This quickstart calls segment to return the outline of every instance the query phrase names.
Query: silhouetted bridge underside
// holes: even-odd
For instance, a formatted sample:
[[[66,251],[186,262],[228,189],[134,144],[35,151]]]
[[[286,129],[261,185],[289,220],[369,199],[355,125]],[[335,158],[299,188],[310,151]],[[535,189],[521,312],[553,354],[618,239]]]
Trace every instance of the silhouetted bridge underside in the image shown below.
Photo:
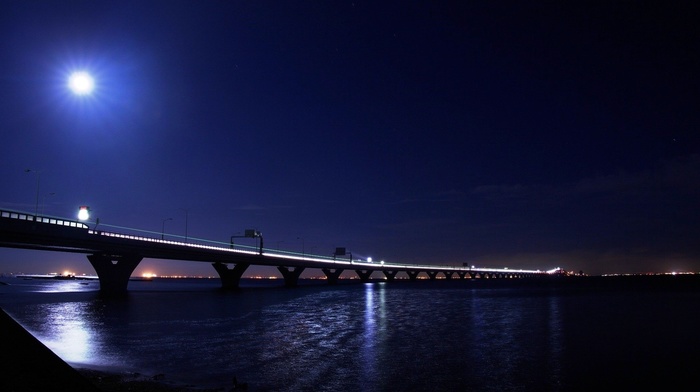
[[[399,273],[405,273],[411,281],[418,279],[420,274],[424,274],[432,280],[442,277],[451,279],[456,276],[461,279],[488,278],[517,278],[547,276],[548,272],[536,270],[517,270],[389,263],[373,263],[341,258],[316,256],[295,256],[267,250],[262,248],[258,251],[236,249],[232,247],[215,246],[186,242],[178,242],[90,229],[87,225],[81,222],[57,218],[36,216],[20,212],[0,210],[0,246],[4,247],[78,253],[86,254],[97,274],[100,282],[100,290],[105,293],[121,293],[126,291],[130,276],[143,258],[182,260],[211,263],[221,278],[222,288],[233,289],[238,287],[241,277],[250,265],[275,266],[283,276],[287,287],[296,286],[300,275],[306,268],[318,268],[322,270],[331,284],[336,283],[344,270],[354,270],[362,281],[369,281],[373,272],[381,271],[387,281],[393,281]]]

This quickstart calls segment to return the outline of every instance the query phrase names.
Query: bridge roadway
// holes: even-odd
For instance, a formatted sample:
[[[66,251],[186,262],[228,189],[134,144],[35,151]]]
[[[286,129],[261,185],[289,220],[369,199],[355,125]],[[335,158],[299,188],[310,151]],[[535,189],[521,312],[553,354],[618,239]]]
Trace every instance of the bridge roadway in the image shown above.
[[[373,272],[381,271],[388,281],[393,281],[399,272],[404,272],[412,280],[416,280],[421,273],[425,273],[431,280],[442,274],[449,280],[456,274],[460,279],[471,278],[519,278],[549,275],[556,271],[496,269],[448,266],[365,262],[359,260],[311,255],[297,255],[261,248],[253,250],[203,244],[191,242],[180,242],[92,229],[85,223],[66,219],[38,216],[16,211],[0,210],[0,246],[5,247],[78,253],[85,254],[98,275],[101,293],[121,293],[126,291],[130,276],[143,258],[182,260],[211,263],[221,278],[222,288],[233,289],[238,287],[242,275],[250,265],[275,266],[281,272],[288,287],[296,286],[300,274],[307,268],[318,268],[322,270],[331,284],[336,283],[341,273],[346,270],[354,270],[362,281],[368,281]]]

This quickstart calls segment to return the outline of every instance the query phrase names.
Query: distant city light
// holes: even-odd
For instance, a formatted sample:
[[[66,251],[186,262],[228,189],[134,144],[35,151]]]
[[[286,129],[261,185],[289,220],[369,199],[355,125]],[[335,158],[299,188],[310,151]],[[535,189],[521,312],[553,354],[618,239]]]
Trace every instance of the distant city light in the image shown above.
[[[94,80],[90,74],[84,71],[78,71],[71,74],[68,81],[68,86],[73,93],[80,96],[92,94],[95,86]]]
[[[82,221],[88,220],[89,218],[89,207],[87,206],[80,206],[80,208],[78,214],[78,219]]]

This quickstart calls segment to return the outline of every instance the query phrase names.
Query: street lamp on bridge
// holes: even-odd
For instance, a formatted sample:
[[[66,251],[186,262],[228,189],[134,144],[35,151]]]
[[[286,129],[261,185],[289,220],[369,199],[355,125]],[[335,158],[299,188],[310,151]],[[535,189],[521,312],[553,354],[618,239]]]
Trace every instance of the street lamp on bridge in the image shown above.
[[[297,237],[297,240],[301,240],[302,246],[302,257],[305,257],[305,241],[303,237]]]
[[[187,208],[181,208],[185,213],[185,242],[188,242],[188,221],[189,209]]]
[[[37,182],[36,191],[36,201],[35,212],[35,216],[38,215],[39,203],[39,197],[40,173],[39,171],[30,169],[25,169],[26,174],[27,173],[32,172],[36,174],[36,184]]]
[[[51,192],[42,196],[41,207],[41,211],[43,216],[44,214],[45,206],[46,202],[45,201],[47,196],[54,196],[55,194],[55,192]]]
[[[80,206],[78,213],[78,219],[82,221],[84,221],[88,220],[90,216],[89,212],[90,210],[88,206]]]
[[[162,232],[161,239],[164,240],[164,230],[165,222],[171,220],[173,220],[173,218],[166,218],[162,220]]]

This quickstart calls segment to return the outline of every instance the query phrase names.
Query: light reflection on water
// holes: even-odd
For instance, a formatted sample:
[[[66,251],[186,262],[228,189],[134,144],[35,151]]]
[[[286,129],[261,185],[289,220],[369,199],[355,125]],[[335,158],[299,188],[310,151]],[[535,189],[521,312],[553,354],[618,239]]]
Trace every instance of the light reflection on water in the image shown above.
[[[68,280],[66,281],[59,281],[54,284],[42,285],[37,285],[37,291],[45,293],[58,293],[75,292],[90,291],[99,290],[99,281],[94,281]]]
[[[139,286],[123,300],[105,300],[81,286],[62,282],[44,287],[31,287],[36,296],[46,300],[32,301],[14,312],[28,320],[28,328],[63,359],[79,367],[115,367],[143,373],[181,375],[189,384],[223,386],[234,376],[256,385],[256,390],[336,390],[384,391],[400,385],[415,390],[456,390],[467,386],[481,390],[512,389],[519,385],[540,385],[543,380],[530,377],[542,363],[555,368],[561,354],[558,302],[548,297],[495,294],[489,290],[421,288],[410,285],[364,284],[348,287],[253,291],[236,293],[219,293],[212,284],[209,290],[157,291],[160,286]],[[69,293],[61,300],[52,300],[56,295],[46,293],[78,288],[84,292]],[[533,335],[532,330],[547,331]]]
[[[365,299],[363,344],[361,356],[362,358],[361,362],[363,371],[361,375],[362,379],[377,379],[376,373],[380,368],[378,365],[377,350],[382,346],[382,337],[378,336],[378,329],[382,328],[377,326],[377,321],[381,322],[381,315],[384,304],[384,283],[376,285],[368,283],[364,283],[364,290]],[[375,302],[375,289],[379,294],[379,299]]]
[[[645,343],[668,357],[676,350],[687,350],[686,338],[700,327],[700,321],[687,320],[683,323],[654,323],[660,311],[669,319],[685,309],[698,309],[698,294],[685,297],[648,296],[642,308],[635,296],[614,296],[597,293],[565,296],[555,290],[493,289],[473,289],[458,282],[339,285],[335,287],[265,288],[220,293],[216,281],[189,286],[178,283],[145,283],[120,300],[103,300],[92,290],[56,294],[33,286],[24,293],[15,286],[0,286],[0,305],[62,358],[79,367],[111,367],[148,374],[165,373],[170,379],[201,386],[227,387],[234,376],[255,391],[340,390],[384,391],[389,390],[464,390],[497,391],[563,390],[581,375],[607,371],[605,357],[619,358],[632,347],[638,352],[636,337],[607,342],[610,347],[585,345],[603,316],[591,317],[604,308],[606,321],[619,313],[624,317],[606,324],[611,336],[625,337],[626,329],[617,325],[631,325],[624,315],[634,310],[635,323],[646,321],[645,336],[664,336],[670,327],[674,344],[646,338]],[[646,303],[653,300],[655,313],[646,313]],[[667,374],[677,374],[669,365],[665,367]],[[592,353],[604,361],[591,361]]]
[[[361,329],[361,318],[356,317],[362,309],[361,298],[348,297],[346,292],[332,290],[319,292],[263,310],[259,325],[261,336],[257,341],[262,347],[256,358],[263,365],[261,372],[277,382],[262,387],[276,390],[276,384],[285,386],[285,390],[299,390],[309,385],[321,385],[335,388],[354,384],[357,374],[350,374],[357,368],[358,344],[362,341],[358,333]]]
[[[517,385],[536,384],[542,380],[529,380],[527,373],[543,361],[532,361],[532,357],[555,361],[560,323],[555,305],[548,298],[507,297],[465,289],[414,288],[410,285],[392,286],[381,283],[331,288],[301,288],[297,290],[269,290],[232,293],[210,291],[134,291],[124,300],[104,300],[90,292],[71,293],[67,300],[29,303],[21,309],[22,316],[29,320],[28,328],[63,359],[79,367],[115,367],[147,374],[163,373],[182,377],[183,381],[197,385],[223,386],[234,376],[255,386],[255,390],[348,390],[381,391],[403,386],[412,390],[456,390],[467,387],[483,390],[510,389]],[[540,327],[548,329],[545,347],[530,343],[532,330]],[[55,285],[51,290],[35,290],[41,298],[54,298]],[[76,287],[65,284],[64,290]]]
[[[38,305],[34,310],[44,321],[38,332],[43,338],[43,343],[63,359],[68,362],[79,363],[99,363],[105,360],[99,353],[100,342],[98,340],[99,333],[96,329],[96,325],[91,322],[91,317],[86,309],[91,305],[84,303],[70,302],[66,303],[55,303]]]
[[[561,387],[563,382],[563,371],[562,366],[564,351],[564,326],[561,305],[561,298],[555,294],[548,297],[548,309],[549,313],[548,322],[546,333],[548,337],[548,348],[545,352],[549,354],[546,363],[546,367],[551,375],[550,381],[552,389],[557,389]]]

